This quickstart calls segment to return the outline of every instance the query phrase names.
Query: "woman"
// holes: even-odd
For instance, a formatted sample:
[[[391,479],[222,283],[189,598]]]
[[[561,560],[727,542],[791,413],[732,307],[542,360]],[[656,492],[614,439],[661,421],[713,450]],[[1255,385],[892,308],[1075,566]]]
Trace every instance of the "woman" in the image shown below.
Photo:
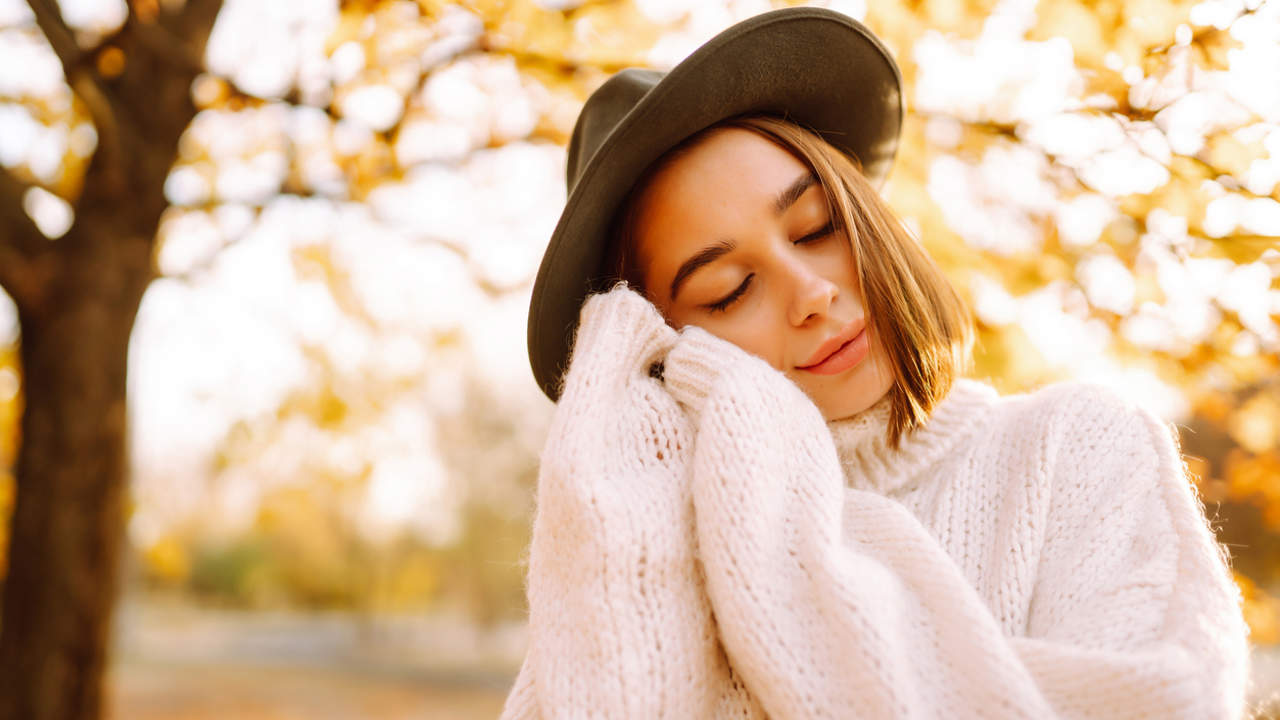
[[[666,76],[623,71],[589,98],[570,147],[570,197],[535,284],[528,339],[536,378],[558,403],[542,459],[529,563],[530,649],[502,715],[507,718],[585,716],[642,718],[765,717],[1222,718],[1242,714],[1247,673],[1247,631],[1225,556],[1209,530],[1167,425],[1100,388],[1072,382],[1005,399],[983,384],[959,377],[970,349],[970,318],[950,286],[873,191],[891,159],[902,113],[896,66],[865,28],[836,13],[804,7],[759,15],[719,35]]]

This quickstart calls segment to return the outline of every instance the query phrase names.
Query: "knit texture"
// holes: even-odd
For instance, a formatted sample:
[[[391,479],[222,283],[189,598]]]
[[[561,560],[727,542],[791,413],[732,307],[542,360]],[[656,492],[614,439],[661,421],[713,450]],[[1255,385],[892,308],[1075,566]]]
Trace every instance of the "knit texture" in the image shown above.
[[[925,425],[908,433],[897,451],[886,445],[887,399],[857,415],[828,423],[795,383],[760,359],[694,326],[675,333],[641,296],[621,285],[586,302],[565,387],[543,452],[529,560],[530,646],[502,718],[1238,718],[1244,709],[1249,647],[1237,589],[1184,468],[1171,427],[1099,386],[1071,382],[1005,398],[978,381],[959,379]],[[647,372],[654,360],[665,362],[661,381]]]

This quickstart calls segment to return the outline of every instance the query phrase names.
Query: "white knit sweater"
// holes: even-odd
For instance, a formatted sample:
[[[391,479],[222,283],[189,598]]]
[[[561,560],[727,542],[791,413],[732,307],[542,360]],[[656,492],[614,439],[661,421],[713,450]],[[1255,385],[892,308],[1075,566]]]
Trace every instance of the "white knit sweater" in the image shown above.
[[[887,401],[830,424],[797,386],[765,362],[697,328],[670,330],[652,305],[620,286],[585,303],[572,361],[541,460],[528,575],[530,646],[502,718],[1238,718],[1244,709],[1249,647],[1237,589],[1184,469],[1170,427],[1098,386],[1065,382],[1028,395],[1000,397],[985,384],[960,379],[929,420],[895,451],[886,445]],[[649,376],[650,361],[665,358],[664,380]]]

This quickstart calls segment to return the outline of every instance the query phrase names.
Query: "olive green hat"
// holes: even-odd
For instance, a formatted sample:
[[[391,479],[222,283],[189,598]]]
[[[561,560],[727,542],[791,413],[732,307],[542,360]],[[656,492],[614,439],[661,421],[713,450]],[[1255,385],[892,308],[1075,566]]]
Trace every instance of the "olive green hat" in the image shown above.
[[[618,72],[591,94],[579,115],[567,150],[567,203],[548,244],[533,286],[528,321],[528,350],[534,377],[548,398],[557,400],[581,306],[588,294],[604,289],[603,261],[609,228],[617,208],[648,166],[681,140],[723,119],[746,113],[772,113],[814,130],[828,142],[858,159],[867,178],[878,187],[889,171],[897,146],[904,112],[899,68],[884,46],[865,26],[844,14],[817,7],[793,7],[762,13],[728,28],[704,44],[667,73],[633,67]]]

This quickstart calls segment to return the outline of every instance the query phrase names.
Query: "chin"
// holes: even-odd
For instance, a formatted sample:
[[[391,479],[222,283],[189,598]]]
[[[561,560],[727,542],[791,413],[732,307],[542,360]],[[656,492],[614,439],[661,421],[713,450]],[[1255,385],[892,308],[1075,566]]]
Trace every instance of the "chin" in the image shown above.
[[[826,422],[849,417],[869,409],[885,397],[892,386],[892,381],[873,373],[871,379],[863,378],[848,378],[849,382],[821,388],[802,388],[821,412]]]
[[[786,374],[810,399],[828,422],[856,415],[872,407],[885,397],[894,384],[894,379],[884,352],[879,346],[873,346],[871,354],[865,362],[841,374],[832,376],[819,376],[798,369]]]
[[[828,422],[852,416],[862,412],[873,406],[881,398],[878,397],[860,402],[850,402],[842,397],[843,402],[825,403],[815,403],[823,416],[824,420]]]

